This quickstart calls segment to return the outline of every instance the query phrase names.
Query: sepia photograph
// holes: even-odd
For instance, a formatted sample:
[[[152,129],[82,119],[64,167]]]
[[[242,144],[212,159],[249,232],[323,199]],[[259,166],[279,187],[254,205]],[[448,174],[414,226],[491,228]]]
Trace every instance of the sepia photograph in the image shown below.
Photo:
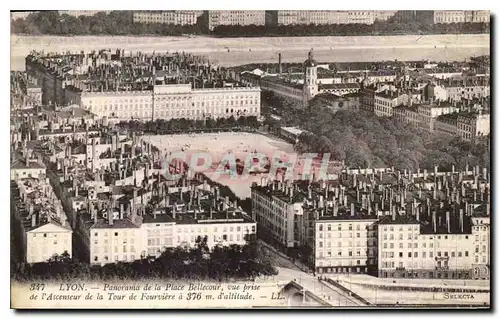
[[[491,310],[491,179],[490,10],[229,10],[211,10],[10,10],[10,308],[15,309],[280,309],[464,309]]]

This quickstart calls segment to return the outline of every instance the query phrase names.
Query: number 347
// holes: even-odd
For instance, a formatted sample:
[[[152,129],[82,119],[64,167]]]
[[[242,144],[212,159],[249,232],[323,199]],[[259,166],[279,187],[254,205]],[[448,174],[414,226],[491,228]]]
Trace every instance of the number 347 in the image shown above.
[[[31,283],[33,284],[30,284],[29,290],[32,291],[43,291],[45,287],[45,284]]]

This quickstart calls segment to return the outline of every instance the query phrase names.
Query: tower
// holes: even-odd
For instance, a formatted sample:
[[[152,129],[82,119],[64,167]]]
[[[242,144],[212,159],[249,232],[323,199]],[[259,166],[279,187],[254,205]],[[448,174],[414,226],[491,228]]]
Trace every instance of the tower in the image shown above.
[[[308,59],[304,63],[304,74],[303,97],[303,106],[306,107],[308,106],[308,101],[314,97],[318,93],[317,72],[317,64],[313,57],[313,53],[312,48],[308,54]]]

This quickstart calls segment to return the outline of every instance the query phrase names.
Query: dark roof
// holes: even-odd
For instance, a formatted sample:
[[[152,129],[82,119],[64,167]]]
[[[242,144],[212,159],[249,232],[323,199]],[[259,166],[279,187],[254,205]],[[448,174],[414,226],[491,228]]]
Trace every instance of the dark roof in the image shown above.
[[[335,221],[342,220],[377,220],[378,218],[377,216],[372,213],[371,215],[365,213],[361,213],[359,212],[352,215],[346,210],[343,211],[343,212],[339,210],[337,216],[334,216],[332,211],[331,208],[327,208],[326,213],[324,212],[322,217],[321,212],[321,210],[318,210],[318,217],[317,221],[319,222],[323,222],[333,220],[337,220]]]
[[[28,164],[26,164],[26,162],[23,158],[22,160],[18,160],[11,165],[11,169],[38,169],[45,168],[45,166],[44,165],[39,163],[36,161],[28,161]]]
[[[143,223],[174,223],[175,221],[172,217],[171,215],[164,213],[166,212],[162,212],[160,213],[155,214],[157,215],[151,214],[144,214],[143,217]]]
[[[319,89],[334,90],[339,89],[351,89],[360,88],[360,87],[359,83],[340,83],[338,84],[322,84],[318,85],[319,87]]]
[[[418,225],[419,223],[416,219],[416,218],[410,215],[402,215],[396,214],[395,218],[394,220],[392,215],[383,216],[379,221],[379,224],[414,224]]]
[[[138,226],[133,223],[128,219],[119,219],[113,220],[113,225],[109,224],[108,220],[101,220],[103,219],[99,220],[90,227],[93,228],[112,228],[116,229],[125,228],[138,228]]]

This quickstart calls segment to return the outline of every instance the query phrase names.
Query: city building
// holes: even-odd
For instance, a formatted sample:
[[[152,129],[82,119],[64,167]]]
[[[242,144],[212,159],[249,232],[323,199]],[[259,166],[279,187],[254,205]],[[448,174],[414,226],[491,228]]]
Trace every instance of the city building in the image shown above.
[[[317,216],[313,219],[314,223],[314,233],[313,234],[315,242],[310,243],[313,248],[314,262],[313,269],[319,273],[367,273],[375,269],[377,258],[377,243],[376,228],[377,216],[374,214],[370,215],[357,212],[355,207],[351,205],[350,210],[339,211],[336,201],[334,202],[332,210],[322,207],[318,207],[319,213],[316,211]],[[305,217],[310,212],[304,212]],[[306,224],[309,221],[304,218]]]
[[[11,155],[11,163],[10,176],[11,180],[19,180],[25,178],[40,178],[46,175],[46,168],[40,157],[36,158],[33,158],[33,151],[28,149],[26,146],[26,139],[21,154],[17,151],[16,147],[18,143],[16,141],[16,146],[14,146],[14,150]]]
[[[456,203],[447,207],[442,205],[437,208],[432,208],[430,222],[423,223],[419,220],[420,206],[416,210],[416,216],[401,215],[385,216],[379,223],[378,228],[379,248],[378,269],[380,277],[427,278],[450,279],[482,279],[489,278],[489,216],[484,206],[480,213],[476,211],[479,205],[475,204],[466,204],[463,208]],[[427,213],[424,209],[423,216]]]
[[[302,106],[304,97],[303,92],[303,84],[295,84],[287,82],[280,78],[270,76],[266,76],[260,79],[260,88],[263,90],[270,91],[277,95],[289,100],[293,102],[298,105]]]
[[[394,119],[398,121],[407,125],[409,125],[417,129],[420,125],[420,120],[417,108],[412,106],[402,105],[400,105],[393,108],[393,115]]]
[[[452,104],[447,102],[442,102],[438,101],[437,104],[433,103],[427,104],[421,104],[416,106],[416,110],[418,115],[419,127],[432,133],[435,129],[436,118],[441,115],[453,113],[458,112],[459,108]]]
[[[194,247],[199,238],[207,240],[207,246],[211,249],[218,245],[245,245],[248,235],[256,234],[256,223],[227,198],[223,199],[218,198],[218,189],[214,189],[215,195],[209,191],[205,191],[207,185],[202,183],[201,187],[187,188],[180,187],[178,192],[169,191],[165,194],[163,188],[158,190],[164,198],[162,202],[164,207],[156,209],[151,213],[145,213],[145,192],[139,192],[136,187],[132,192],[117,198],[111,197],[111,203],[99,214],[98,210],[91,210],[93,220],[89,224],[90,264],[103,264],[121,261],[131,261],[147,257],[158,257],[165,249],[177,247]]]
[[[475,10],[473,11],[466,11],[466,22],[481,23],[490,23],[490,11],[488,10]]]
[[[470,77],[464,77],[466,76],[458,78],[451,78],[444,80],[440,81],[439,83],[446,91],[447,98],[456,101],[462,101],[462,99],[468,99],[488,97],[490,96],[490,81],[489,77],[478,77],[474,76]]]
[[[434,13],[434,22],[435,24],[444,23],[462,23],[466,22],[465,17],[465,11],[461,10],[435,10]]]
[[[217,26],[228,25],[239,25],[243,26],[250,25],[262,26],[265,25],[266,17],[265,11],[261,10],[211,10],[207,12],[208,16],[208,26],[209,30],[214,30]]]
[[[490,23],[490,12],[487,10],[475,10],[471,11],[453,10],[434,10],[434,23]]]
[[[11,193],[14,209],[12,213],[20,222],[20,232],[19,243],[24,247],[22,251],[24,260],[29,263],[46,262],[56,255],[67,254],[67,258],[72,256],[72,233],[61,203],[57,197],[47,177],[45,166],[42,161],[40,155],[45,149],[36,141],[24,141],[14,142],[11,152],[11,158],[25,156],[24,160],[30,163],[28,168],[24,167],[19,168],[17,163],[11,169]],[[37,158],[32,164],[33,150],[42,151],[36,154]],[[36,163],[37,167],[31,167]]]
[[[457,135],[466,140],[472,141],[479,137],[483,137],[490,134],[490,114],[488,113],[484,114],[480,113],[469,113],[465,114],[459,114],[457,121]]]
[[[11,106],[15,109],[29,109],[34,107],[42,105],[42,90],[40,86],[35,85],[29,77],[23,72],[15,72],[11,72],[10,90],[11,92]]]
[[[385,21],[394,15],[395,11],[352,11],[316,10],[275,10],[266,12],[266,25],[308,25],[345,24],[372,24],[377,20]]]
[[[361,85],[359,93],[360,95],[359,99],[360,103],[360,109],[374,114],[375,102],[375,94],[382,92],[390,88],[388,85],[383,85],[380,83],[371,83],[368,81],[364,81]]]
[[[119,50],[115,53],[101,49],[100,53],[92,52],[88,54],[80,53],[60,55],[42,55],[35,52],[26,58],[27,73],[42,85],[42,102],[47,105],[53,104],[58,105],[76,104],[100,118],[105,117],[112,121],[118,121],[134,119],[141,120],[172,119],[178,118],[197,119],[248,116],[260,116],[260,89],[256,87],[242,86],[229,80],[229,74],[224,74],[224,78],[208,63],[197,57],[185,55],[176,60],[174,55],[164,55],[158,56],[138,54],[126,56],[124,52]],[[187,68],[181,72],[179,63],[183,59],[197,68]],[[192,72],[190,76],[185,73]]]
[[[68,257],[72,257],[72,230],[68,227],[63,226],[53,220],[37,227],[36,225],[36,221],[34,221],[34,228],[26,232],[26,259],[27,263],[35,263],[46,262],[56,255],[60,256],[66,253]],[[34,214],[32,218],[36,218]]]
[[[374,98],[374,115],[384,117],[389,117],[393,115],[393,110],[395,107],[408,102],[408,96],[406,93],[402,93],[400,90],[394,91],[390,89],[381,92],[375,93]]]
[[[187,11],[171,10],[169,11],[139,11],[133,13],[133,19],[134,23],[154,23],[161,24],[184,25],[192,25],[196,24],[199,13],[195,11]]]
[[[302,181],[284,182],[263,180],[260,185],[254,184],[252,188],[252,211],[259,228],[259,237],[275,247],[303,260],[317,273],[369,273],[380,277],[415,278],[483,279],[490,277],[489,243],[490,177],[486,168],[481,171],[478,166],[462,171],[439,171],[437,165],[430,174],[427,170],[401,171],[387,168],[367,169],[351,169],[344,166],[337,179],[329,180],[315,179]]]
[[[312,24],[318,25],[327,24],[341,24],[342,22],[347,20],[347,11],[312,10],[278,10],[274,11],[267,11],[266,13],[268,17],[268,25],[294,25],[303,24],[307,25]]]
[[[428,83],[430,84],[426,85],[423,91],[423,99],[426,101],[436,101],[438,100],[443,101],[448,100],[448,92],[444,86],[439,85],[435,83]]]
[[[299,242],[298,225],[296,215],[302,215],[303,211],[302,206],[304,198],[302,192],[297,192],[295,188],[280,182],[270,182],[269,185],[265,179],[260,185],[253,185],[251,193],[252,205],[252,219],[256,221],[258,228],[259,236],[266,239],[267,242],[283,251],[298,246]]]
[[[449,114],[444,114],[437,117],[434,123],[435,132],[441,134],[453,136],[458,136],[457,121],[458,117],[458,113],[451,113]]]
[[[191,84],[167,84],[165,85],[155,85],[152,90],[144,91],[132,91],[84,92],[74,87],[67,87],[68,96],[72,95],[70,100],[100,117],[106,117],[110,119],[125,120],[135,119],[142,120],[170,119],[181,118],[194,119],[217,118],[234,116],[236,119],[240,116],[260,116],[260,87],[242,87],[204,88],[192,89]]]
[[[374,23],[376,15],[376,11],[371,11],[351,10],[347,12],[347,18],[345,23],[348,24],[363,24],[370,25]]]

